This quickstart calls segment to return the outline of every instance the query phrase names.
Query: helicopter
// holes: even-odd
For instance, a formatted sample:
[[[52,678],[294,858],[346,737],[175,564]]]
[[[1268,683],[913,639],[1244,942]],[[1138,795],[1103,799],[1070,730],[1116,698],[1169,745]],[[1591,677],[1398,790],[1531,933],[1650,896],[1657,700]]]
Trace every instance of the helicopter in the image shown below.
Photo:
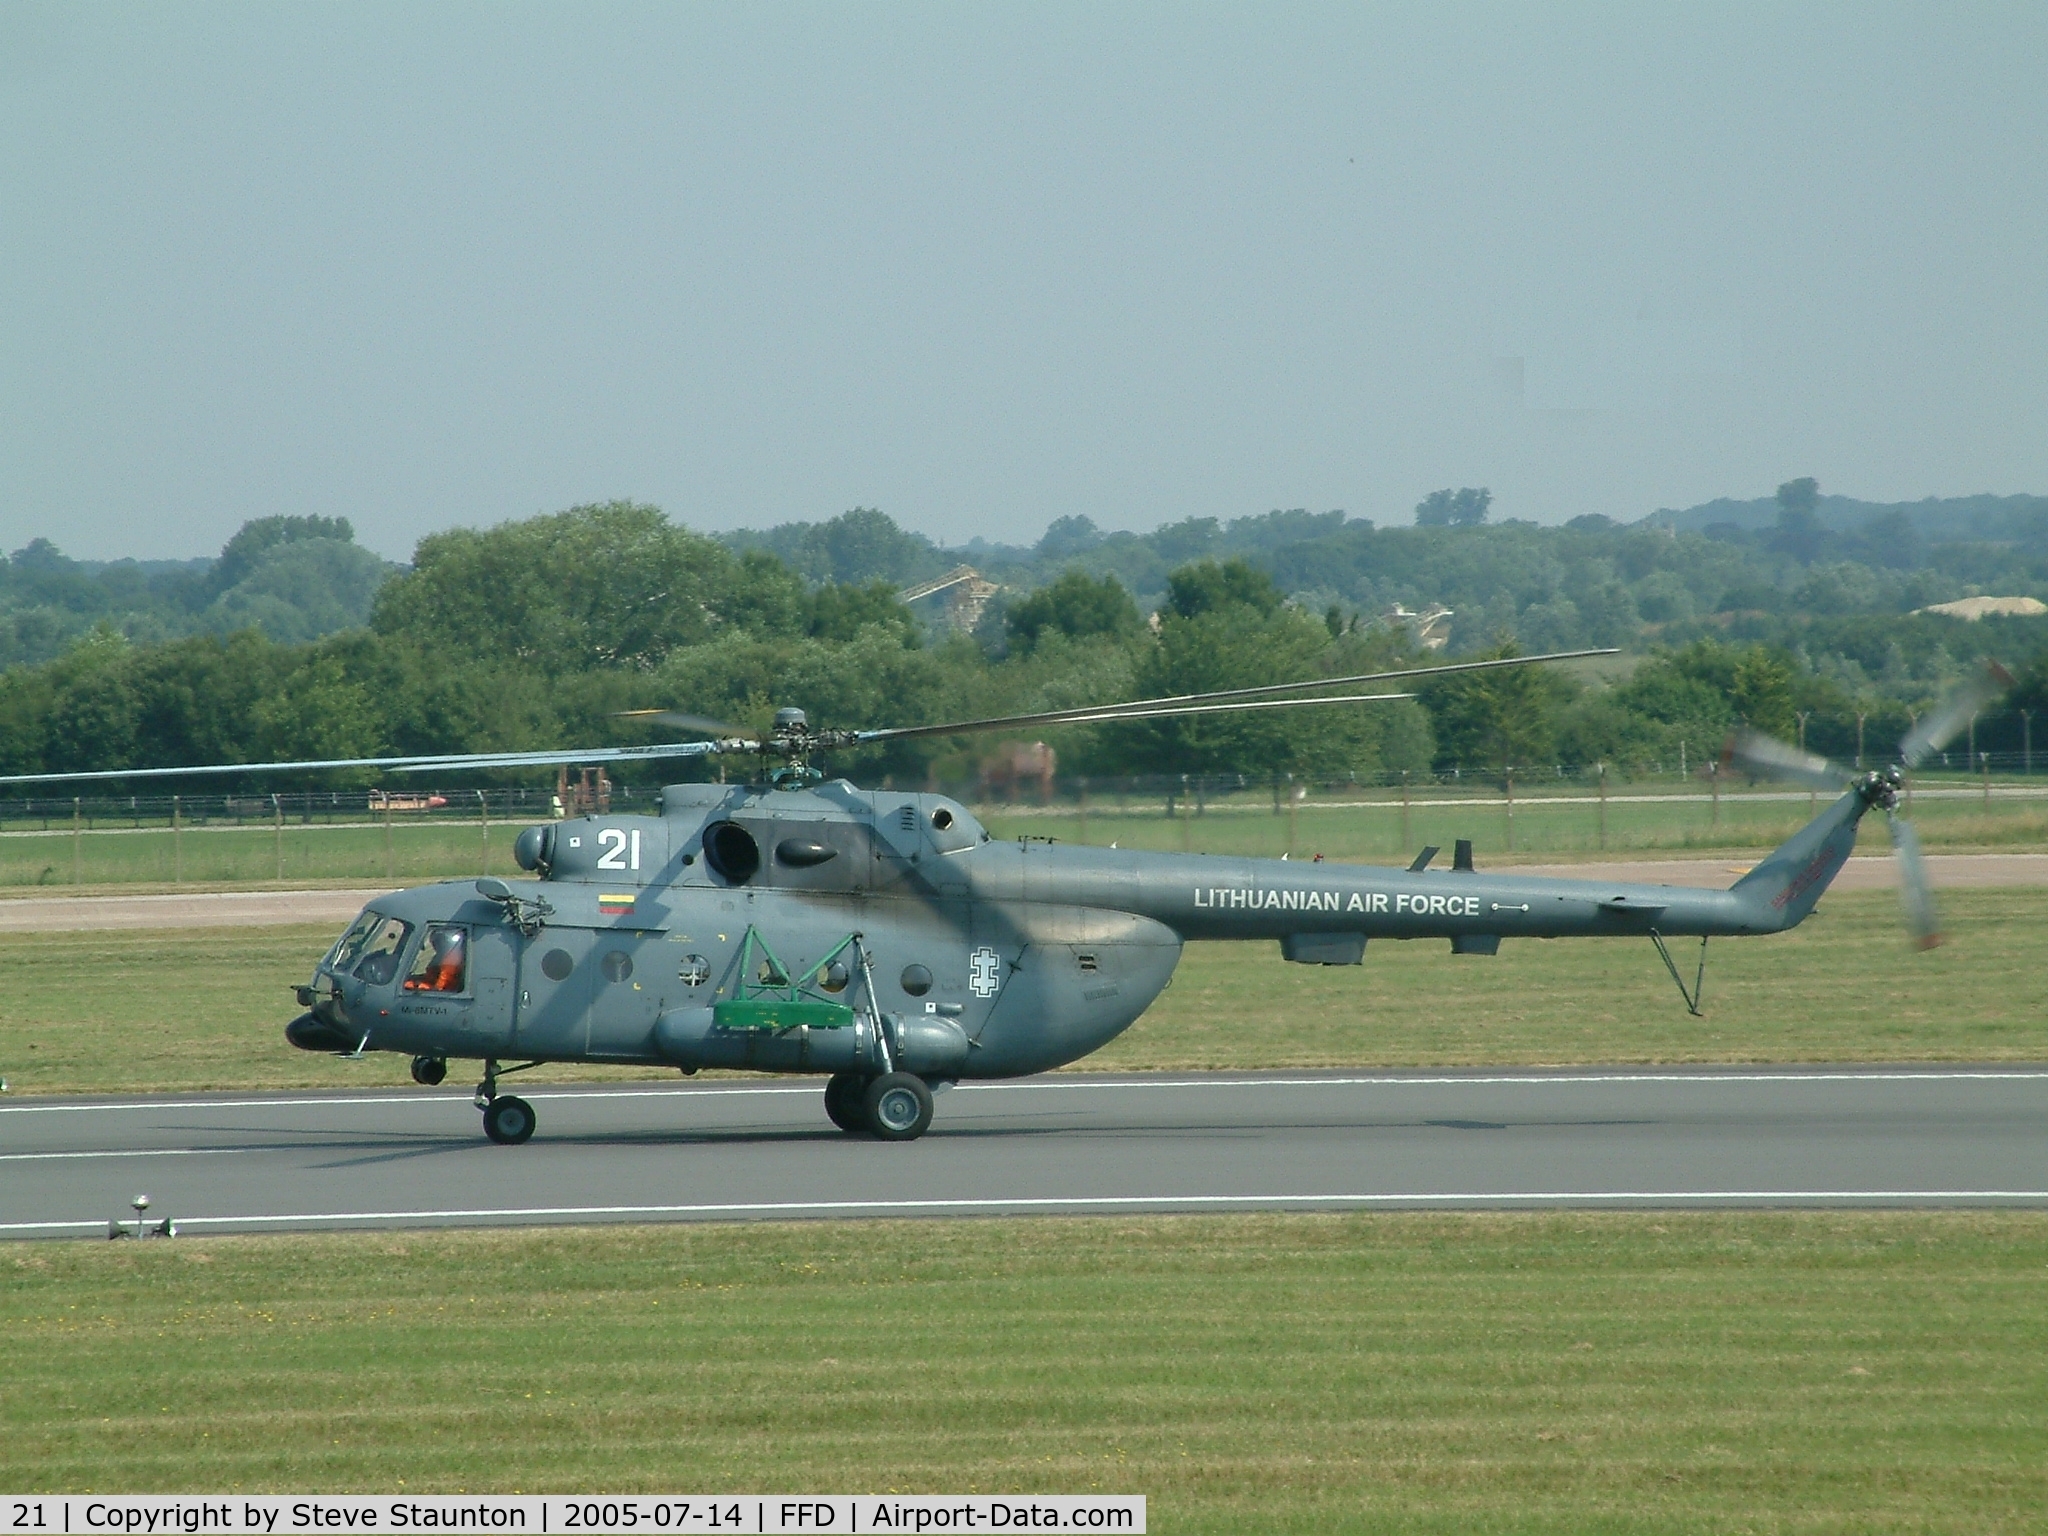
[[[1166,986],[1190,939],[1276,940],[1288,962],[1358,966],[1371,939],[1447,939],[1453,955],[1495,955],[1506,937],[1647,936],[1692,1013],[1699,1014],[1708,938],[1779,933],[1805,920],[1851,853],[1864,815],[1883,810],[1898,853],[1909,928],[1923,945],[1938,938],[1919,842],[1897,810],[1905,775],[2012,681],[1994,662],[1910,731],[1891,767],[1851,776],[1765,736],[1731,737],[1727,765],[1841,791],[1840,797],[1725,890],[1480,872],[1462,840],[1447,871],[1427,847],[1404,869],[996,840],[963,803],[941,794],[862,789],[813,765],[821,753],[913,737],[1387,701],[1412,693],[1319,691],[1612,653],[1586,651],[1494,659],[943,724],[872,729],[814,728],[803,709],[779,708],[764,734],[662,709],[630,715],[690,737],[657,745],[12,776],[2,783],[367,767],[409,771],[622,763],[716,755],[755,756],[763,770],[748,783],[672,783],[653,814],[590,813],[524,829],[513,855],[532,880],[446,881],[395,892],[370,902],[294,991],[302,1013],[284,1029],[292,1046],[359,1059],[375,1051],[410,1055],[414,1081],[438,1086],[453,1059],[483,1063],[473,1100],[490,1141],[517,1146],[536,1132],[533,1104],[499,1087],[507,1076],[558,1062],[825,1075],[824,1112],[837,1128],[889,1141],[914,1141],[932,1124],[935,1087],[1043,1072],[1093,1053],[1135,1022]],[[1689,985],[1666,940],[1699,937],[1699,965]]]

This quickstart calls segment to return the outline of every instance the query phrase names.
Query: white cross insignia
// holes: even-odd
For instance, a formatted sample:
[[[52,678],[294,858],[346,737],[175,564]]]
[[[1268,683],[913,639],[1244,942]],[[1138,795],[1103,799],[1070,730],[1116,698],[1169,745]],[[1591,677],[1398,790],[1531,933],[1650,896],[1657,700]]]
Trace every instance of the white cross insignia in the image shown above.
[[[1000,957],[994,949],[984,946],[973,951],[970,964],[969,987],[972,994],[980,999],[992,997],[997,993],[1000,974]]]

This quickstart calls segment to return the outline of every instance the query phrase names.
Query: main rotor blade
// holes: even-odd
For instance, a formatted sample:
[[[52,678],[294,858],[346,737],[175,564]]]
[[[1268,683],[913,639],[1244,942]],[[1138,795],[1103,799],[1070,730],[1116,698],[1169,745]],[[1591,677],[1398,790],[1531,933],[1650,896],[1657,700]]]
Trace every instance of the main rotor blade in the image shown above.
[[[1251,700],[1193,705],[1168,705],[1147,709],[1104,707],[1100,712],[1059,711],[1054,719],[1027,716],[930,726],[893,728],[852,733],[860,744],[880,740],[901,740],[923,736],[973,733],[1009,729],[1041,723],[1068,725],[1129,722],[1157,718],[1202,715],[1307,706],[1392,701],[1414,698],[1413,693],[1385,693],[1311,697],[1301,699]]]
[[[1909,821],[1891,811],[1887,822],[1897,861],[1902,911],[1916,948],[1930,949],[1943,943],[1931,887],[1916,830]]]
[[[1105,722],[1121,718],[1150,718],[1149,711],[1169,707],[1184,713],[1200,713],[1195,706],[1318,689],[1452,674],[1618,654],[1612,647],[1384,671],[1154,698],[936,725],[865,730],[852,733],[858,741],[899,740],[912,736],[960,734],[1015,728]],[[1401,697],[1405,695],[1355,697]]]
[[[1774,779],[1832,792],[1842,788],[1848,776],[1825,758],[1806,752],[1763,733],[1745,729],[1732,734],[1724,751],[1724,763],[1756,777]]]
[[[1988,660],[1932,711],[1913,726],[1899,744],[1900,761],[1909,769],[1917,766],[1929,756],[1940,750],[1967,725],[1971,718],[2013,686],[2014,680],[2010,673],[1995,660]]]
[[[475,753],[239,763],[0,776],[0,785],[43,783],[73,783],[277,772],[308,772],[369,767],[401,772],[590,764],[696,756],[723,750],[758,751],[758,743],[748,742],[682,742],[643,747],[586,749],[521,753]]]
[[[718,740],[741,738],[747,734],[740,728],[708,717],[662,709],[646,709],[615,712],[611,718],[640,720],[696,733],[699,738]]]

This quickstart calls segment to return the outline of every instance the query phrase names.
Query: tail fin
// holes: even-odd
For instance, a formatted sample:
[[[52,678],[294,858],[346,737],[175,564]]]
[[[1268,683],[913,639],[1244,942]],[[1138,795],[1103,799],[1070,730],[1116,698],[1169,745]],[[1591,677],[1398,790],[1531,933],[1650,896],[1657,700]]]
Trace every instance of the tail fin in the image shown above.
[[[1793,927],[1809,915],[1856,845],[1857,825],[1870,806],[1863,796],[1852,789],[1735,883],[1733,891],[1756,905],[1770,928],[1781,929]]]

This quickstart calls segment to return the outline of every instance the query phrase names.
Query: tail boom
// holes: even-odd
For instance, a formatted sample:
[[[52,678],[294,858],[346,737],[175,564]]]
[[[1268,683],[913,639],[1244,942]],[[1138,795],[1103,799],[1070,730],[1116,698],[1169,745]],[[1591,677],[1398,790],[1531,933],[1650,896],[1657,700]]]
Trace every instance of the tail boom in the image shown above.
[[[1453,939],[1487,953],[1486,940],[1510,937],[1615,936],[1656,932],[1669,936],[1747,935],[1783,931],[1806,918],[1850,854],[1867,800],[1852,790],[1727,890],[1518,875],[1514,870],[1438,871],[1061,846],[1034,852],[1037,895],[1136,913],[1162,923],[1185,939],[1302,939],[1315,935]]]

